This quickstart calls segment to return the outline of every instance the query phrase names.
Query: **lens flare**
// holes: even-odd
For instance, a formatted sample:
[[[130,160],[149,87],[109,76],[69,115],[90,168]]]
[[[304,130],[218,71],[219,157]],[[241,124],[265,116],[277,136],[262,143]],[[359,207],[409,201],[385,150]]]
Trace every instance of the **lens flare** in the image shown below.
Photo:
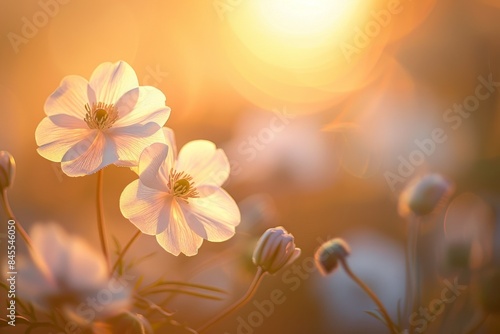
[[[262,108],[270,109],[285,105],[308,112],[328,109],[346,98],[348,94],[365,86],[383,73],[383,67],[379,66],[374,70],[381,59],[388,44],[400,38],[412,29],[429,11],[434,0],[423,0],[417,5],[412,2],[398,2],[375,0],[366,1],[360,0],[256,0],[252,1],[240,1],[227,16],[221,31],[229,60],[234,70],[230,78],[234,86],[243,96]]]

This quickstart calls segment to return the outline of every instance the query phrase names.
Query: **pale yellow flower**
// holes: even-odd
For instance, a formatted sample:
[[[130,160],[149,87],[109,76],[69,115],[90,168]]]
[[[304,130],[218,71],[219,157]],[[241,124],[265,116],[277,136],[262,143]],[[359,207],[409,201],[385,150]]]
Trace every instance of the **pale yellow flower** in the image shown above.
[[[134,181],[125,188],[120,199],[121,213],[145,234],[155,235],[158,242],[165,250],[175,255],[182,253],[189,256],[196,255],[204,239],[215,242],[226,241],[235,234],[235,228],[240,222],[241,218],[239,208],[233,199],[221,186],[229,176],[230,168],[228,160],[224,152],[216,147],[214,143],[204,140],[191,141],[184,146],[177,155],[173,131],[164,127],[166,145],[162,143],[156,143],[144,150],[139,161],[139,179]]]
[[[36,128],[36,139],[39,154],[51,161],[60,162],[63,172],[70,176],[81,176],[91,174],[111,164],[122,166],[132,166],[136,164],[142,151],[151,144],[162,140],[161,128],[169,118],[170,108],[166,107],[164,94],[156,88],[148,86],[139,86],[135,72],[126,62],[120,61],[115,63],[103,63],[96,68],[88,81],[82,77],[74,75],[65,77],[58,88],[47,100],[44,107],[46,116]]]

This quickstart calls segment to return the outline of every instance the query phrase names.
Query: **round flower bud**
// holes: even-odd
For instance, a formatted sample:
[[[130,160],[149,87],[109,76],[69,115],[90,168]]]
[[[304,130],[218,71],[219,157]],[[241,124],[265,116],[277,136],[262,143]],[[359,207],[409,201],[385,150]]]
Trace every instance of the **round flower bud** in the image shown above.
[[[261,237],[258,242],[253,254],[253,262],[265,272],[272,274],[274,274],[282,268],[296,260],[300,256],[301,250],[295,247],[293,234],[288,233],[283,227],[269,228]]]
[[[338,266],[339,260],[347,257],[350,253],[350,248],[344,240],[339,238],[335,238],[328,241],[322,244],[315,254],[315,261],[316,265],[320,271],[323,275],[327,275],[333,272]]]
[[[0,151],[0,186],[1,190],[6,189],[12,185],[14,179],[16,167],[15,161],[13,157],[9,152],[5,151]]]
[[[421,178],[417,179],[409,184],[404,190],[400,196],[399,201],[399,211],[402,216],[407,216],[410,212],[418,216],[424,216],[434,211],[436,207],[452,193],[453,189],[453,185],[439,174],[427,174]]]

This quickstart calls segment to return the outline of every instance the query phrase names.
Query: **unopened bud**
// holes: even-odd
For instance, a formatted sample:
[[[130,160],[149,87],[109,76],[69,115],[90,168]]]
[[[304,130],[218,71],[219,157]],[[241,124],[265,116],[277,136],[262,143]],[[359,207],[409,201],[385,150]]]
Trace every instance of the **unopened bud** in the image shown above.
[[[399,201],[399,211],[402,216],[406,216],[411,212],[418,216],[424,216],[434,211],[436,207],[452,193],[453,189],[453,185],[439,174],[429,174],[410,183],[405,189],[401,195]]]
[[[14,180],[16,167],[15,161],[13,157],[9,152],[5,151],[0,151],[0,186],[1,190],[9,188],[12,184]]]
[[[293,234],[288,233],[283,227],[269,228],[261,237],[258,242],[253,254],[253,262],[265,272],[273,274],[280,270],[282,268],[296,260],[300,256],[301,250],[295,247]]]
[[[322,244],[315,254],[315,262],[317,267],[323,275],[327,275],[333,272],[338,266],[339,260],[347,257],[350,253],[350,248],[344,240],[339,238],[335,238],[328,241]]]

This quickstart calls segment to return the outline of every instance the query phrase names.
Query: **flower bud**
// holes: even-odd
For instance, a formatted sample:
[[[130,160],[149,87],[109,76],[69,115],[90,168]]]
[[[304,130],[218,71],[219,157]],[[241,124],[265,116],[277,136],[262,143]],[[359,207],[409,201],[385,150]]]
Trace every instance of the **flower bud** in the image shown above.
[[[269,228],[261,237],[258,242],[253,254],[253,261],[255,265],[259,266],[262,270],[271,274],[275,273],[285,266],[293,262],[300,256],[301,250],[295,247],[294,239],[293,235],[288,233],[283,227]]]
[[[13,157],[9,152],[5,151],[0,151],[0,189],[6,189],[12,185],[14,179],[16,167],[15,161]]]
[[[344,240],[339,238],[335,238],[328,241],[322,244],[315,254],[315,261],[316,265],[320,271],[325,276],[333,272],[338,266],[339,260],[347,257],[350,253],[350,248]]]
[[[424,216],[434,211],[436,207],[452,193],[453,189],[453,185],[439,174],[429,174],[412,182],[405,188],[400,197],[399,202],[399,211],[402,216],[407,216],[410,212],[418,216]]]

